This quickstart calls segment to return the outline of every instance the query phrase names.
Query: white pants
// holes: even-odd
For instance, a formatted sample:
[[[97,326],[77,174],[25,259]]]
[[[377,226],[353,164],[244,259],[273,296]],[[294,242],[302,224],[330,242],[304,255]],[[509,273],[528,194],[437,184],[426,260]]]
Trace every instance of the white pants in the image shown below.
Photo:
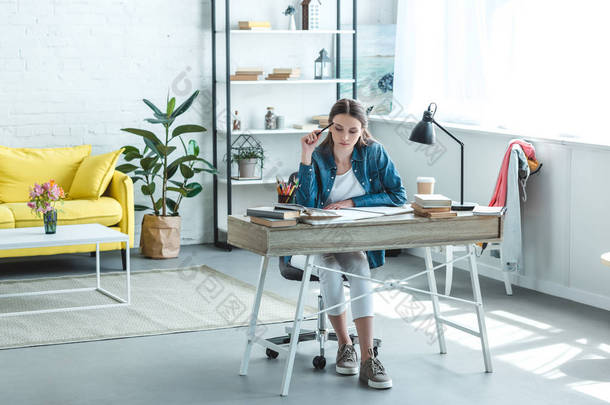
[[[366,254],[363,252],[346,252],[344,253],[331,253],[320,255],[312,255],[313,264],[338,270],[365,277],[370,277],[370,270]],[[332,309],[327,312],[330,315],[336,316],[341,314],[346,310],[342,274],[337,273],[320,269],[318,272],[323,300],[326,308],[340,304],[342,305]],[[369,295],[351,302],[352,315],[353,319],[374,315],[373,306],[373,299],[372,295]],[[350,297],[354,298],[361,295],[370,293],[372,289],[370,281],[354,277],[346,275],[350,285]],[[293,256],[290,263],[294,266],[302,268],[304,265],[304,258]]]

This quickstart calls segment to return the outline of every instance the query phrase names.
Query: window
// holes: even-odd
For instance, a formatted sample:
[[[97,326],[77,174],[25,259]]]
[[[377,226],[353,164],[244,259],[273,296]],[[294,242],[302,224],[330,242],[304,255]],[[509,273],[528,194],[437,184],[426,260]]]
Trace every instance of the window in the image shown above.
[[[610,104],[610,46],[610,1],[596,0],[562,1],[528,0],[398,0],[393,113],[397,115],[411,113],[419,116],[432,100],[438,104],[437,119],[441,121],[500,128],[548,136],[564,135],[608,139],[610,135],[601,132],[607,127],[601,123]]]

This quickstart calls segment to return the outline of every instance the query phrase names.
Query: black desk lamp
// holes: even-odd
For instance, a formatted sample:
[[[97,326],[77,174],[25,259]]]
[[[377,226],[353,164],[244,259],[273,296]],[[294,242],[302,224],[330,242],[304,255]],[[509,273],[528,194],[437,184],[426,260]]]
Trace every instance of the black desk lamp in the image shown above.
[[[461,157],[460,186],[460,202],[452,201],[452,209],[459,211],[468,211],[473,209],[477,205],[476,203],[464,202],[463,193],[464,195],[464,144],[434,120],[434,115],[436,111],[437,107],[436,103],[431,103],[428,108],[428,110],[424,112],[422,120],[416,124],[412,131],[409,140],[415,142],[428,145],[434,144],[436,139],[434,124],[440,128],[444,132],[448,135],[460,145]]]

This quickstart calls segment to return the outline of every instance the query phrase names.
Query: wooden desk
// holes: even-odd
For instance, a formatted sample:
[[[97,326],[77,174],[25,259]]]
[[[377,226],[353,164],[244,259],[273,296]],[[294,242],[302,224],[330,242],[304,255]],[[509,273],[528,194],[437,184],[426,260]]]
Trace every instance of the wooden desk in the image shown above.
[[[425,247],[426,270],[399,280],[370,280],[382,286],[372,292],[394,289],[430,295],[432,302],[440,353],[447,353],[442,324],[453,327],[480,338],[486,372],[493,372],[485,324],[485,319],[479,284],[474,242],[498,242],[502,239],[503,217],[474,216],[469,212],[460,212],[457,217],[438,219],[423,218],[408,214],[380,217],[341,224],[325,225],[315,225],[300,224],[291,227],[271,228],[251,223],[248,217],[232,215],[228,217],[228,244],[262,255],[256,296],[253,306],[247,336],[246,346],[239,374],[246,376],[252,345],[256,343],[276,351],[286,353],[287,357],[281,391],[283,397],[288,393],[300,327],[303,320],[304,299],[313,267],[328,271],[339,271],[312,264],[312,255],[324,253],[420,247]],[[263,291],[269,257],[306,254],[306,263],[300,289],[290,342],[288,349],[255,336],[256,323]],[[434,271],[449,263],[433,266],[430,246],[441,245],[468,245],[468,253],[451,261],[451,263],[466,259],[470,260],[470,273],[474,300],[467,300],[437,293]],[[477,331],[444,318],[440,312],[439,298],[470,304],[475,307],[478,323]],[[428,277],[429,291],[408,286],[408,280],[424,274]]]

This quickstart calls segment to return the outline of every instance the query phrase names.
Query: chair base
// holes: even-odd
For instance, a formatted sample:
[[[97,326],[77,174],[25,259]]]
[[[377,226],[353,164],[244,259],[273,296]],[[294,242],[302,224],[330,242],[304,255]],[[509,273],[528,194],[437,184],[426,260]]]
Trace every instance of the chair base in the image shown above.
[[[326,315],[323,313],[318,315],[318,328],[315,330],[309,330],[301,329],[298,338],[298,343],[302,342],[315,340],[319,342],[320,346],[320,355],[314,357],[313,362],[314,368],[318,369],[322,369],[326,366],[325,353],[325,341],[338,341],[337,334],[333,331],[326,328]],[[265,339],[269,342],[278,345],[287,345],[290,343],[292,334],[292,327],[285,327],[286,335]],[[359,344],[359,340],[354,327],[349,327],[348,332],[351,340],[354,345]],[[378,354],[378,348],[381,347],[381,339],[373,338],[373,350],[376,357]],[[279,354],[278,352],[268,348],[266,352],[267,357],[273,359],[277,358]],[[323,309],[322,297],[318,296],[319,310]]]

